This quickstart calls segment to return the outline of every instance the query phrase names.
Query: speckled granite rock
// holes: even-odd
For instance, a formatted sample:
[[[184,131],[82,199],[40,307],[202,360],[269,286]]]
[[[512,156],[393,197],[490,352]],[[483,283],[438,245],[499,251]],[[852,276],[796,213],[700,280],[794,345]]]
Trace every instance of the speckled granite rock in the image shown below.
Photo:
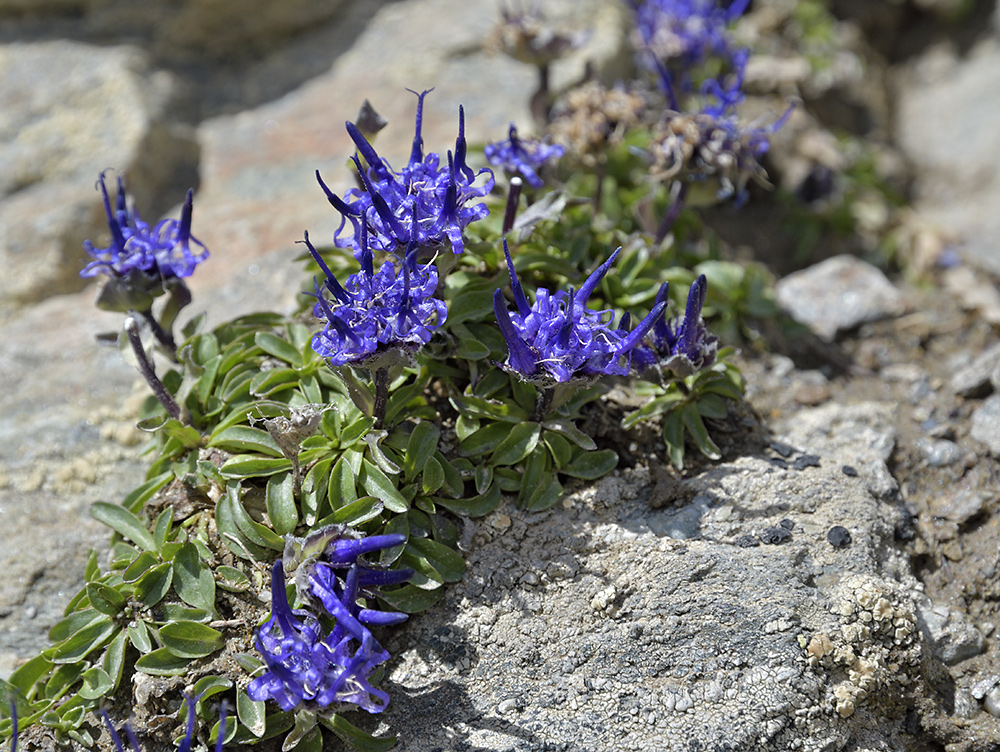
[[[394,642],[401,659],[388,678],[393,701],[384,717],[408,752],[442,749],[513,750],[725,749],[768,750],[830,750],[853,742],[858,749],[907,750],[906,711],[927,698],[920,667],[926,656],[917,630],[914,599],[919,587],[906,562],[890,545],[902,511],[892,500],[895,488],[884,462],[893,446],[892,405],[869,403],[845,409],[832,406],[803,412],[782,439],[792,449],[789,458],[758,456],[723,463],[686,482],[695,501],[656,511],[648,507],[649,480],[644,470],[608,478],[567,498],[563,509],[532,515],[504,510],[480,522],[467,576],[432,613],[414,619]],[[682,540],[655,533],[661,517],[676,516],[692,506],[701,509],[697,534]],[[834,548],[826,535],[835,524],[849,529],[852,543]],[[857,468],[854,476],[844,475],[843,465]],[[790,534],[768,537],[774,527]]]

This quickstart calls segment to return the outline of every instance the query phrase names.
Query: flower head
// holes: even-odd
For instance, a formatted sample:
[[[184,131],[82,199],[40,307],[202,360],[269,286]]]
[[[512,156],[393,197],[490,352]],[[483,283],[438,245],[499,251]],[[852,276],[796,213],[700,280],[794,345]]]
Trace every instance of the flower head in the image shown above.
[[[710,60],[721,61],[724,76],[727,72],[732,76],[726,84],[718,79],[705,79],[702,83],[702,93],[718,96],[725,107],[736,96],[742,100],[739,90],[747,57],[746,51],[734,46],[729,35],[729,27],[746,9],[750,0],[735,0],[725,7],[716,0],[633,0],[636,13],[635,30],[644,63],[655,71],[673,109],[680,110],[677,96],[679,92],[691,93],[696,89],[697,80]]]
[[[307,539],[297,541],[300,554],[319,543],[329,542],[321,555],[308,555],[297,573],[298,590],[303,597],[316,600],[334,621],[333,628],[325,632],[319,617],[307,611],[291,611],[285,592],[285,574],[281,558],[272,567],[272,615],[258,633],[257,645],[268,671],[250,682],[247,692],[253,700],[274,699],[284,711],[288,711],[303,703],[323,709],[336,704],[353,704],[372,713],[381,712],[389,701],[388,695],[370,684],[369,677],[376,667],[391,657],[375,638],[367,626],[398,624],[407,618],[406,614],[379,611],[358,602],[360,597],[374,597],[377,586],[401,583],[413,574],[407,570],[386,571],[368,567],[361,558],[367,553],[406,543],[405,535],[386,535],[357,539],[348,537],[346,528],[333,526],[314,533]]]
[[[519,174],[534,188],[542,188],[543,182],[537,172],[544,163],[562,157],[566,149],[560,145],[551,145],[540,139],[523,139],[518,137],[515,125],[511,123],[509,127],[509,138],[505,141],[488,144],[484,149],[485,156],[494,167],[499,167],[512,174]]]
[[[459,132],[454,152],[448,152],[445,165],[437,153],[424,154],[421,131],[424,98],[429,92],[418,93],[415,135],[409,162],[397,173],[381,158],[361,131],[353,123],[347,122],[347,129],[358,150],[354,158],[364,190],[350,189],[341,200],[328,188],[317,171],[317,178],[329,201],[345,217],[335,239],[339,246],[353,248],[357,257],[364,253],[362,233],[368,231],[371,249],[399,254],[412,248],[437,247],[449,241],[454,254],[464,251],[463,230],[467,225],[488,215],[485,203],[469,203],[488,194],[494,186],[493,172],[486,167],[475,173],[466,163],[467,144],[464,132],[464,109],[459,107]],[[341,235],[349,220],[354,233],[346,237]],[[482,186],[473,185],[482,174],[488,176]]]
[[[112,241],[107,248],[97,249],[89,240],[84,242],[84,249],[94,260],[87,264],[80,274],[86,278],[101,273],[117,278],[133,276],[137,273],[161,283],[172,278],[190,277],[197,265],[208,258],[208,251],[201,242],[191,235],[192,200],[193,192],[188,191],[180,220],[166,219],[151,227],[140,218],[134,207],[129,208],[122,178],[118,177],[118,192],[113,210],[102,173],[98,183],[103,199]]]
[[[312,348],[333,366],[362,362],[394,350],[410,350],[427,343],[435,330],[445,322],[447,315],[446,303],[434,297],[438,281],[437,271],[433,264],[418,264],[413,246],[401,261],[386,261],[376,274],[368,241],[367,228],[362,230],[361,272],[350,275],[342,286],[305,235],[305,243],[324,273],[325,279],[322,286],[316,281],[314,315],[325,321],[326,327],[313,337]]]
[[[665,302],[658,303],[650,314],[630,333],[620,326],[612,329],[613,311],[595,311],[587,308],[587,300],[617,258],[620,248],[586,280],[579,290],[551,292],[544,288],[538,288],[534,305],[529,304],[515,272],[507,244],[503,241],[517,313],[509,313],[502,292],[498,289],[494,295],[494,309],[500,328],[509,349],[509,358],[502,367],[525,378],[550,383],[566,382],[581,378],[594,378],[601,375],[626,375],[629,370],[632,349],[639,343],[665,308]]]
[[[709,332],[701,315],[707,292],[707,278],[702,274],[691,285],[684,314],[669,320],[664,316],[656,320],[646,341],[636,347],[633,358],[636,366],[639,370],[658,365],[662,370],[672,372],[677,378],[684,378],[712,365],[715,361],[718,350],[718,338]],[[669,283],[663,283],[654,302],[654,309],[668,300]]]

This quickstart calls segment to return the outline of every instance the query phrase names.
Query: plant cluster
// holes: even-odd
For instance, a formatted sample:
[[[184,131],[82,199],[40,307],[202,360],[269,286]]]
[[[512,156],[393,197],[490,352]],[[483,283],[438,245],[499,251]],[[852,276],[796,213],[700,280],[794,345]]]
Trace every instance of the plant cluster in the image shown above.
[[[174,343],[175,314],[190,298],[182,281],[208,254],[193,236],[190,192],[179,221],[167,220],[151,229],[139,220],[120,180],[114,205],[100,180],[112,240],[82,272],[108,276],[98,304],[128,313],[123,335],[153,393],[140,426],[153,433],[148,479],[119,504],[98,503],[91,513],[115,531],[106,568],[92,552],[82,588],[49,635],[51,646],[17,669],[3,688],[15,704],[0,732],[17,737],[16,727],[93,746],[93,713],[107,697],[130,701],[129,677],[141,671],[167,692],[180,676],[189,694],[186,730],[166,724],[183,744],[251,744],[283,735],[283,750],[320,750],[325,729],[361,749],[387,749],[394,740],[369,735],[343,717],[352,708],[378,714],[390,700],[377,683],[389,657],[378,633],[433,605],[466,570],[458,545],[463,519],[492,513],[506,497],[525,510],[544,510],[559,501],[567,483],[597,479],[617,467],[618,454],[580,426],[605,408],[610,383],[627,381],[648,401],[625,417],[621,430],[652,419],[663,435],[665,456],[681,469],[689,446],[714,459],[721,455],[708,430],[743,393],[742,378],[706,322],[760,291],[734,266],[705,261],[692,272],[682,265],[698,221],[681,217],[686,186],[715,181],[718,201],[740,195],[746,179],[757,176],[770,129],[743,126],[735,113],[744,54],[725,42],[727,25],[746,2],[721,11],[714,3],[647,2],[636,7],[638,36],[658,83],[651,89],[642,79],[614,90],[589,82],[547,106],[541,138],[523,137],[512,124],[507,139],[485,147],[485,157],[515,177],[499,187],[490,168],[472,168],[461,108],[455,146],[443,156],[423,150],[423,92],[417,95],[415,136],[409,162],[397,171],[375,151],[372,111],[348,126],[358,187],[338,196],[316,172],[320,188],[343,220],[329,247],[303,240],[314,284],[297,316],[260,312],[205,329],[204,317],[192,318]],[[712,35],[681,56],[663,58],[656,22],[683,38],[696,15]],[[506,11],[501,25],[535,28],[539,20]],[[149,331],[167,369],[158,375],[143,332]],[[231,697],[236,717],[218,721],[217,702]],[[161,697],[158,715],[178,713],[177,705]],[[545,62],[574,45],[567,42],[541,56]],[[168,303],[155,314],[152,300],[166,292]],[[739,315],[732,314],[726,330],[740,333]],[[727,282],[711,295],[718,272]]]

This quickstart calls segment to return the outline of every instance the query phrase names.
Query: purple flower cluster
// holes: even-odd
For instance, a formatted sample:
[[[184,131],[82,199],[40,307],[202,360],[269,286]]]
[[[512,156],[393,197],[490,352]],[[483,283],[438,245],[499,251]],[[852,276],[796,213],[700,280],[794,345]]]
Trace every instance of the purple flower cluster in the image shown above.
[[[710,60],[720,60],[723,69],[718,78],[707,78],[700,83],[701,92],[719,101],[705,109],[720,115],[743,100],[742,81],[749,52],[733,45],[728,32],[730,24],[743,14],[750,0],[734,0],[725,8],[716,0],[633,0],[636,16],[636,31],[643,54],[643,62],[655,70],[674,110],[680,111],[677,94],[694,92],[697,87],[697,72]]]
[[[662,370],[672,372],[677,378],[684,378],[712,365],[715,361],[718,350],[718,339],[709,332],[701,315],[707,292],[707,281],[705,275],[700,275],[691,286],[684,315],[668,319],[665,315],[653,324],[649,337],[635,348],[632,358],[638,370],[659,366]],[[669,283],[665,282],[659,290],[654,303],[654,310],[668,301]]]
[[[192,200],[193,192],[188,191],[180,220],[166,219],[151,227],[141,219],[134,208],[129,209],[123,179],[118,177],[118,192],[113,210],[102,174],[98,182],[103,198],[112,241],[107,248],[97,249],[89,240],[84,242],[84,249],[94,260],[87,264],[79,275],[91,278],[100,272],[115,278],[128,277],[137,273],[160,282],[174,278],[190,277],[197,265],[208,258],[208,252],[204,245],[191,235]]]
[[[493,166],[504,169],[507,173],[521,175],[534,189],[542,188],[543,182],[537,172],[545,162],[561,158],[565,152],[565,148],[559,144],[552,145],[538,139],[523,139],[518,137],[516,128],[513,122],[509,125],[509,135],[507,140],[486,145],[484,149],[485,156]]]
[[[464,110],[459,107],[459,132],[454,152],[448,152],[446,166],[436,152],[424,155],[421,131],[424,98],[429,92],[425,91],[418,95],[415,133],[409,163],[397,173],[375,150],[356,125],[348,121],[347,129],[359,152],[354,158],[364,190],[350,189],[342,200],[328,188],[317,171],[317,178],[329,201],[345,217],[335,237],[338,246],[352,248],[358,258],[364,251],[361,237],[366,230],[370,236],[369,243],[374,250],[399,254],[413,247],[421,249],[439,247],[447,241],[456,255],[464,251],[463,230],[469,224],[488,215],[485,203],[469,203],[487,195],[494,186],[493,172],[486,167],[476,173],[466,163],[467,145],[464,132]],[[341,235],[349,220],[354,233]],[[474,184],[481,175],[488,176],[480,187]]]
[[[258,633],[256,644],[267,669],[266,673],[252,680],[246,689],[253,700],[273,700],[286,712],[306,703],[311,707],[324,709],[334,705],[351,704],[373,713],[382,712],[389,701],[387,693],[372,686],[368,679],[376,668],[391,656],[375,639],[367,625],[396,625],[408,618],[404,613],[378,611],[359,604],[359,596],[373,597],[377,586],[396,584],[408,579],[413,572],[376,570],[360,563],[359,558],[368,553],[406,543],[406,535],[397,534],[358,539],[344,537],[336,538],[325,547],[324,557],[300,567],[297,584],[300,596],[318,601],[325,613],[324,619],[308,610],[291,610],[285,590],[285,575],[281,558],[272,567],[272,614]],[[326,628],[327,615],[335,622],[331,630]]]
[[[627,331],[628,319],[624,316],[617,329],[612,327],[613,311],[595,311],[587,308],[587,299],[616,260],[620,248],[586,280],[579,290],[551,292],[544,288],[538,288],[534,305],[529,305],[515,269],[505,240],[504,247],[516,309],[514,314],[509,314],[502,290],[494,293],[494,309],[501,332],[508,345],[509,357],[503,368],[527,379],[548,385],[604,375],[626,375],[630,369],[632,352],[666,308],[666,301],[659,301],[647,317],[631,332]]]
[[[325,328],[313,336],[312,348],[332,366],[363,362],[392,350],[411,349],[427,343],[435,329],[445,322],[447,315],[446,303],[434,297],[438,282],[438,273],[433,264],[417,264],[417,249],[412,245],[399,261],[386,260],[376,274],[367,228],[362,227],[360,247],[361,271],[350,275],[342,286],[305,235],[305,243],[326,276],[322,287],[316,281],[315,294],[318,300],[314,308],[314,316],[325,321]]]

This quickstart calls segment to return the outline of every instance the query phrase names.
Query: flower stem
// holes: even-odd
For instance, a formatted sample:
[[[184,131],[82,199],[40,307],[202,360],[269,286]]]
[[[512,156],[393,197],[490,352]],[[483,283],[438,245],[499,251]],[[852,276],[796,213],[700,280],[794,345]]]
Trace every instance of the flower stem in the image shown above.
[[[381,429],[383,426],[387,404],[388,396],[389,379],[387,367],[379,367],[374,370],[372,377],[375,389],[373,415],[375,421],[374,428]]]
[[[139,312],[149,326],[158,343],[163,347],[171,358],[176,362],[176,343],[172,335],[159,324],[153,315],[151,309]]]
[[[510,182],[502,229],[502,235],[506,235],[513,227],[516,216],[523,183],[520,177],[513,177]]]
[[[130,316],[125,319],[124,327],[125,331],[138,362],[138,369],[169,416],[174,419],[180,420],[181,411],[175,400],[155,373],[153,366],[147,356],[139,335],[137,322],[134,317]]]
[[[552,407],[555,391],[555,387],[543,387],[538,392],[533,419],[537,422],[541,422]]]
[[[687,183],[679,183],[680,186],[673,197],[672,202],[668,210],[665,214],[657,232],[655,239],[655,243],[660,244],[671,230],[684,206],[685,202],[688,185]]]

